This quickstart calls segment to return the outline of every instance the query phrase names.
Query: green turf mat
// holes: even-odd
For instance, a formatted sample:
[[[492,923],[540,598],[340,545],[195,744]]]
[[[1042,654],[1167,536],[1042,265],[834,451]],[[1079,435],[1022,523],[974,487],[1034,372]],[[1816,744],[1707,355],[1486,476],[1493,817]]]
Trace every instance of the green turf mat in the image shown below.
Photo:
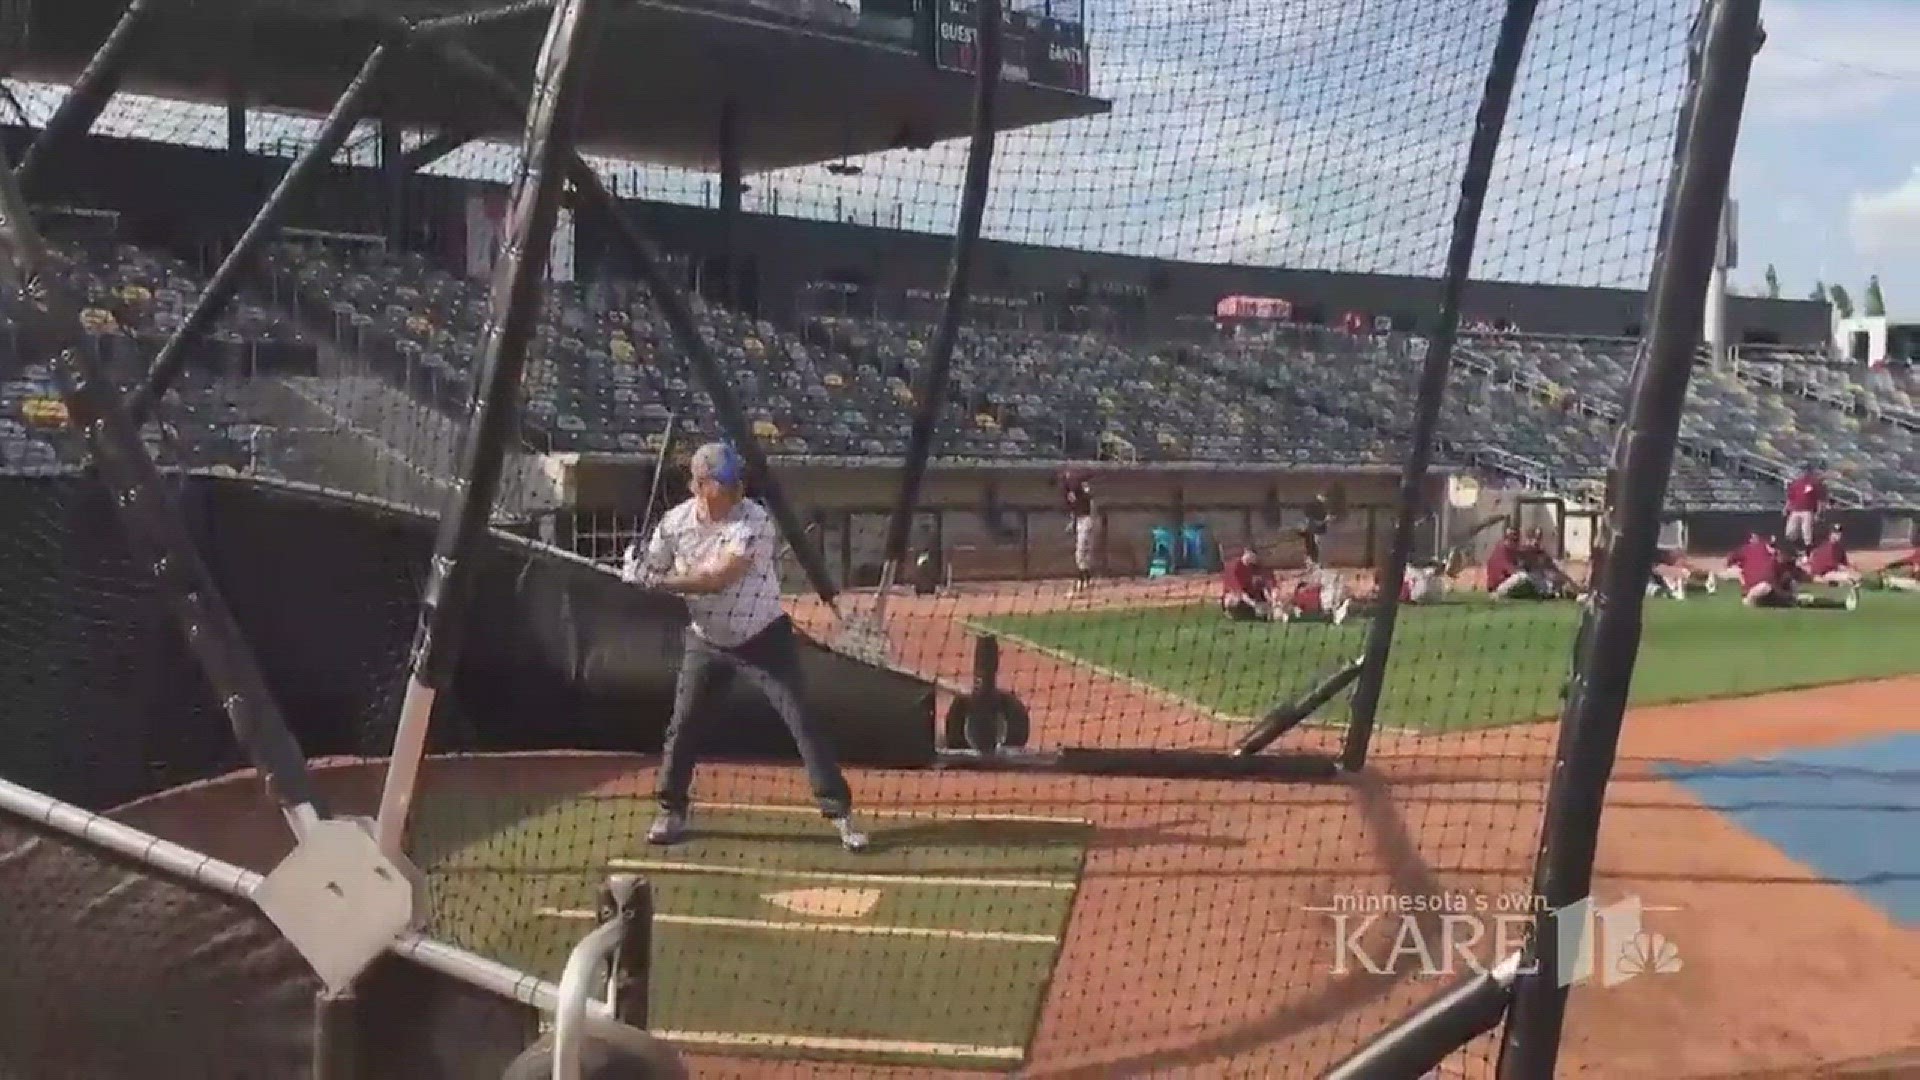
[[[568,951],[593,924],[589,913],[608,871],[640,872],[654,885],[653,1028],[722,1038],[729,1053],[1001,1069],[1016,1064],[1030,1038],[1071,911],[1091,827],[1076,821],[875,816],[874,848],[861,856],[845,852],[816,814],[784,808],[709,808],[698,814],[695,837],[669,850],[645,845],[642,832],[653,811],[649,801],[635,798],[499,799],[453,796],[423,800],[415,833],[429,869],[434,933],[488,956],[557,979]]]

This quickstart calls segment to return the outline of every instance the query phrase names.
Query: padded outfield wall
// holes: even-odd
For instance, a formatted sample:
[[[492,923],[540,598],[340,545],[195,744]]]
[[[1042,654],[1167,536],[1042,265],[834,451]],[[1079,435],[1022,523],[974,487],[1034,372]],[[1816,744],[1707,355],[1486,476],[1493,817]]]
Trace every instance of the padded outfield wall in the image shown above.
[[[1388,541],[1399,476],[1388,467],[1286,468],[1076,464],[1092,477],[1104,528],[1099,559],[1108,576],[1145,576],[1153,527],[1204,524],[1212,541],[1232,552],[1251,543],[1279,567],[1299,566],[1304,555],[1295,532],[1305,520],[1305,509],[1318,493],[1343,492],[1347,510],[1334,521],[1323,544],[1327,561],[1349,569],[1374,566]],[[1072,544],[1058,483],[1058,464],[1009,462],[1002,464],[936,465],[931,469],[916,521],[914,549],[942,551],[956,581],[1062,578],[1073,574]],[[783,482],[840,581],[868,587],[878,580],[886,521],[898,483],[896,462],[780,464]],[[651,463],[562,456],[549,471],[558,476],[566,507],[546,527],[546,538],[591,558],[610,559],[628,544],[641,523],[652,473]],[[1438,475],[1428,481],[1429,525],[1445,512],[1446,478]],[[677,476],[663,481],[662,504],[682,491]]]

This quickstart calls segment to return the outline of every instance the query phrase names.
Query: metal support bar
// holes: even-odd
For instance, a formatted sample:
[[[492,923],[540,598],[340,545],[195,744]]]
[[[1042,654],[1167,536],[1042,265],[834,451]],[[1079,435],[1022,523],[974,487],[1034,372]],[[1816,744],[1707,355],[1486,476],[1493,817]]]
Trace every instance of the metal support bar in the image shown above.
[[[1611,534],[1614,540],[1588,620],[1586,647],[1564,712],[1552,781],[1549,787],[1533,891],[1541,903],[1529,946],[1528,973],[1519,979],[1502,1046],[1499,1075],[1505,1080],[1551,1076],[1555,1070],[1568,993],[1560,978],[1559,934],[1550,928],[1559,913],[1589,896],[1601,816],[1640,642],[1646,582],[1653,568],[1664,505],[1718,241],[1718,231],[1755,52],[1760,41],[1759,0],[1718,0],[1710,12],[1665,241],[1650,299],[1649,334],[1625,423],[1614,450]]]
[[[603,216],[634,263],[640,277],[667,322],[675,346],[687,358],[697,384],[709,396],[723,433],[733,442],[747,464],[749,480],[775,520],[784,541],[790,546],[817,595],[830,606],[839,594],[817,545],[811,540],[773,472],[770,461],[747,420],[744,409],[715,356],[705,342],[681,291],[666,276],[651,244],[626,217],[615,198],[582,156],[572,151],[567,172],[579,206]],[[494,66],[454,40],[436,37],[425,42],[456,72],[478,80],[503,110],[524,109],[528,96]]]
[[[185,364],[186,351],[215,324],[237,291],[240,275],[279,229],[297,194],[330,162],[361,119],[367,98],[377,83],[395,48],[384,43],[371,51],[355,77],[342,92],[316,136],[288,168],[200,294],[191,312],[165,343],[151,363],[144,383],[129,395],[126,409],[136,424],[144,422],[152,408]]]
[[[225,103],[226,123],[226,147],[228,154],[237,159],[244,157],[247,151],[248,119],[244,88],[235,82],[229,85],[227,99]]]
[[[52,357],[73,427],[84,435],[136,558],[149,569],[228,717],[240,746],[263,777],[297,836],[322,815],[318,795],[306,770],[305,756],[284,721],[240,629],[197,550],[172,491],[163,480],[112,385],[82,338],[78,304],[49,274],[44,251],[10,162],[0,153],[0,267],[20,326],[19,345],[22,355]]]
[[[667,466],[678,440],[679,414],[677,409],[669,413],[655,461],[648,492],[647,501],[642,511],[640,526],[636,536],[636,543],[645,544],[652,525],[654,510],[659,498]]]
[[[475,550],[484,537],[500,484],[506,440],[517,429],[520,385],[528,347],[540,317],[546,267],[586,79],[586,61],[601,0],[563,0],[555,10],[539,57],[534,102],[527,112],[523,164],[509,219],[508,242],[493,282],[491,326],[475,376],[473,411],[463,434],[461,477],[442,516],[411,654],[411,676],[401,710],[378,817],[378,836],[385,851],[400,855],[435,697],[452,679],[476,567]]]
[[[358,1071],[357,997],[350,991],[338,995],[323,989],[314,995],[312,1080],[353,1080]]]
[[[552,1067],[552,1080],[581,1080],[581,1049],[592,988],[609,957],[619,945],[625,929],[624,922],[611,920],[599,925],[577,944],[567,958],[559,985],[559,999],[555,1010]]]
[[[975,83],[973,128],[942,316],[915,390],[915,410],[898,492],[886,535],[884,585],[876,601],[875,621],[884,624],[884,609],[892,580],[906,559],[913,514],[924,482],[936,428],[943,417],[953,355],[967,303],[972,271],[989,192],[995,145],[995,119],[1001,74],[1002,0],[977,0],[978,66]]]
[[[1446,265],[1438,323],[1429,341],[1419,384],[1407,458],[1402,468],[1397,511],[1387,555],[1376,577],[1377,607],[1369,625],[1364,667],[1354,691],[1342,755],[1342,768],[1355,773],[1364,767],[1376,721],[1399,609],[1400,585],[1412,554],[1415,520],[1419,516],[1457,337],[1462,296],[1470,275],[1485,200],[1521,62],[1539,0],[1509,0],[1489,64],[1475,126],[1461,180]]]
[[[378,123],[379,164],[383,199],[383,233],[389,242],[403,248],[407,227],[406,202],[406,173],[403,162],[403,130],[392,118],[392,109],[388,108]]]
[[[484,132],[471,128],[443,130],[400,155],[400,169],[404,174],[411,175],[443,159],[481,136]]]
[[[1466,976],[1433,997],[1325,1072],[1321,1080],[1396,1080],[1427,1075],[1451,1053],[1494,1028],[1505,1014],[1522,961],[1521,954],[1512,954],[1485,972]]]
[[[34,825],[128,861],[237,900],[250,901],[264,879],[261,874],[193,850],[0,778],[0,814],[12,814]],[[558,1002],[558,985],[417,933],[407,932],[388,949],[394,955],[474,987],[537,1010],[552,1011]],[[611,1024],[611,1020],[589,1010],[589,1025]]]
[[[1240,740],[1233,751],[1234,756],[1249,756],[1260,752],[1312,715],[1358,678],[1364,669],[1365,659],[1361,656],[1331,673],[1300,699],[1277,706],[1264,715],[1260,723]]]
[[[736,102],[730,97],[721,103],[718,121],[717,143],[719,170],[717,211],[720,273],[719,292],[723,303],[731,307],[739,304],[740,289],[738,269],[738,221],[742,206],[744,184],[739,139],[739,110]]]
[[[649,983],[650,979],[654,906],[650,884],[638,875],[622,874],[612,876],[602,891],[599,908],[601,922],[619,921],[624,929],[612,954],[608,982],[608,1002],[616,1019],[641,1030],[647,1029],[650,1012]]]
[[[420,35],[453,34],[490,25],[497,25],[527,19],[546,14],[554,8],[554,0],[521,0],[514,3],[458,14],[422,20],[414,26],[415,32]]]
[[[19,185],[23,193],[33,190],[35,181],[50,153],[66,141],[84,136],[98,118],[119,88],[130,58],[130,54],[147,22],[154,0],[130,0],[115,25],[93,54],[39,134],[24,154],[16,172]]]

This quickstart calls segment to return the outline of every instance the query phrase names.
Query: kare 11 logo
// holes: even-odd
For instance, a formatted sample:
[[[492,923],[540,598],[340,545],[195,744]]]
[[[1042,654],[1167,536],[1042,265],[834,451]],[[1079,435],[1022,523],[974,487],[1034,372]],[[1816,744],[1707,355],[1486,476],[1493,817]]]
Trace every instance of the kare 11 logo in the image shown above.
[[[1604,905],[1589,897],[1535,920],[1536,898],[1525,896],[1498,897],[1452,893],[1429,896],[1349,896],[1308,910],[1328,916],[1333,930],[1332,974],[1412,975],[1441,978],[1487,974],[1494,965],[1523,953],[1537,920],[1551,925],[1559,961],[1556,982],[1565,987],[1588,984],[1611,988],[1645,975],[1678,973],[1684,967],[1676,944],[1646,926],[1645,914],[1674,911],[1678,908],[1648,905],[1635,895]],[[1522,964],[1517,973],[1532,974],[1536,968]]]

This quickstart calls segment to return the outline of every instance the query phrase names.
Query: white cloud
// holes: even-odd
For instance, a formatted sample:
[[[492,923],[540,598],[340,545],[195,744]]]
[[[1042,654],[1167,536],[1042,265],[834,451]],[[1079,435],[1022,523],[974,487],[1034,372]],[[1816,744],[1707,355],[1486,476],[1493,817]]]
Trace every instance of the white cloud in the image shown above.
[[[1425,275],[1442,270],[1463,163],[1501,12],[1483,0],[1397,0],[1335,5],[1322,0],[1089,0],[1087,15],[1097,92],[1115,101],[1110,115],[1010,133],[1000,137],[985,233],[1000,239],[1182,259]],[[1491,277],[1608,285],[1642,281],[1669,151],[1687,12],[1670,0],[1547,0],[1536,21],[1489,196],[1476,270]],[[753,176],[746,209],[812,218],[846,218],[944,234],[954,227],[967,147],[961,138],[929,149],[868,155],[858,176],[834,176],[815,166]],[[711,205],[715,185],[710,175],[649,165],[599,163],[621,194]],[[506,179],[517,155],[512,147],[482,143],[435,164],[435,174]],[[179,127],[143,104],[129,116],[130,123]],[[208,139],[224,130],[215,110],[203,110]]]
[[[1920,167],[1916,169],[1903,183],[1883,191],[1857,193],[1850,201],[1848,213],[1849,229],[1856,251],[1870,259],[1895,256],[1920,256]]]
[[[1893,107],[1920,79],[1920,5],[1906,0],[1772,0],[1764,11],[1769,40],[1755,61],[1750,104],[1757,114],[1797,120],[1855,115]]]

